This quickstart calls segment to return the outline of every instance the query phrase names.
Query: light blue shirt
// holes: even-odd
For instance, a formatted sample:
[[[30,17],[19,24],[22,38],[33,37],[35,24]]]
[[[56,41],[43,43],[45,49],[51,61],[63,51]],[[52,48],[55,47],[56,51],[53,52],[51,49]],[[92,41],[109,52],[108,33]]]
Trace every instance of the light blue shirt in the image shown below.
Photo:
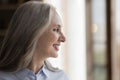
[[[26,68],[27,69],[23,69],[19,71],[12,73],[8,72],[4,72],[0,71],[0,80],[68,80],[68,79],[65,73],[63,73],[65,72],[61,70],[59,71],[53,72],[47,69],[48,68],[44,65],[37,74],[35,74],[30,70]]]

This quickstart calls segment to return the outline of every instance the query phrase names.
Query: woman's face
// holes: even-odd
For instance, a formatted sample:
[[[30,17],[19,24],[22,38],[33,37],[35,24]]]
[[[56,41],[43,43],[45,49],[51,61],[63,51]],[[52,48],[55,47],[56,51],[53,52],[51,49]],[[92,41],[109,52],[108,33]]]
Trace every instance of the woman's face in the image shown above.
[[[36,55],[37,53],[39,57],[42,58],[54,57],[54,58],[58,56],[58,54],[57,54],[59,50],[59,48],[62,42],[65,42],[65,35],[64,37],[61,27],[62,29],[62,22],[60,16],[55,12],[52,17],[51,21],[51,25],[49,27],[43,34],[43,35],[39,37],[39,40],[37,44],[37,47],[36,52],[37,50]]]

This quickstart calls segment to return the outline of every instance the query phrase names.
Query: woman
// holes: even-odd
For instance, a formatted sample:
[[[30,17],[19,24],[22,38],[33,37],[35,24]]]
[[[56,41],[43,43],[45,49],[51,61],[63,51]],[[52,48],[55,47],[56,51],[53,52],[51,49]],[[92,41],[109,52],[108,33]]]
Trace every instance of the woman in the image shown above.
[[[16,11],[10,23],[10,26],[7,33],[2,45],[0,52],[0,80],[69,80],[63,71],[53,67],[50,64],[46,59],[50,57],[56,58],[58,56],[57,52],[59,51],[59,47],[61,44],[61,42],[65,42],[65,37],[62,32],[61,30],[62,26],[62,22],[60,16],[56,10],[52,5],[38,1],[30,1],[21,5]]]

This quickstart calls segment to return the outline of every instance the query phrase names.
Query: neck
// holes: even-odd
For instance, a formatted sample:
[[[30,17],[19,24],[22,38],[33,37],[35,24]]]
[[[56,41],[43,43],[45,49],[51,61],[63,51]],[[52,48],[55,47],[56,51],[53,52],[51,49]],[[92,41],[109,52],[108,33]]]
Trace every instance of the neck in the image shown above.
[[[35,74],[38,73],[38,72],[42,67],[44,63],[44,59],[45,61],[44,57],[43,59],[41,58],[37,55],[32,55],[34,56],[31,63],[28,68],[34,72]]]
[[[32,61],[29,67],[27,68],[31,70],[36,74],[38,73],[38,72],[42,67],[44,63],[44,61],[42,61],[38,63],[39,62],[34,62]]]
[[[38,72],[42,67],[46,58],[42,57],[44,56],[36,53],[38,52],[35,52],[33,56],[33,58],[31,64],[27,67],[35,73],[35,74],[38,73]]]

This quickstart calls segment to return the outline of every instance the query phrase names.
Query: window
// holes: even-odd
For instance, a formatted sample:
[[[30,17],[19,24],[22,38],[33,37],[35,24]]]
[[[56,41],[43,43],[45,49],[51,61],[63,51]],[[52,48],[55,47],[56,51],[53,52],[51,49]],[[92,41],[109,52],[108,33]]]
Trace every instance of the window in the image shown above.
[[[116,41],[115,47],[115,52],[116,50],[115,54],[116,53],[114,56],[113,62],[114,60],[113,66],[114,64],[113,69],[114,73],[113,74],[113,80],[120,80],[120,0],[116,0],[115,3],[115,7],[114,5],[115,9],[115,14],[114,12],[115,16],[115,22],[114,23],[116,28],[115,29],[115,43]]]
[[[87,63],[88,65],[88,80],[120,80],[120,52],[119,48],[120,42],[120,22],[119,24],[120,18],[120,0],[90,0],[92,1],[86,0],[87,5],[88,3],[89,8],[87,7],[87,13],[86,13],[88,17],[87,20],[87,28],[88,32],[87,33],[90,37],[86,40],[90,39],[88,40],[92,40],[87,43],[88,44],[87,53],[88,57],[86,58],[89,59]],[[88,50],[89,50],[91,54],[88,54]],[[92,26],[89,26],[90,25]],[[92,34],[89,34],[90,33]]]
[[[106,77],[107,79],[107,75],[105,74],[107,74],[106,70],[107,72],[106,66],[107,62],[106,61],[106,11],[105,9],[106,5],[105,0],[91,0],[91,6],[92,4],[91,10],[91,14],[92,30],[92,41],[93,49],[92,47],[93,51],[93,54],[92,52],[93,56],[93,80],[107,80]]]

